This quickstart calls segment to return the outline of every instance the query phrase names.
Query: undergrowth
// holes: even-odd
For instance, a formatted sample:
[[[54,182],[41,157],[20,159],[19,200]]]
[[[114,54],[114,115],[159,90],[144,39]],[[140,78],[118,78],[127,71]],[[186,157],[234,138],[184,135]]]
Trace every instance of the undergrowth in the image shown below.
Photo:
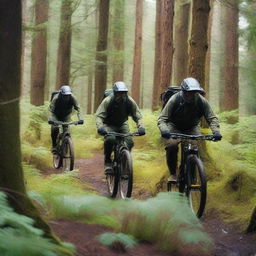
[[[73,255],[74,251],[75,251],[74,246],[68,243],[62,243],[59,245],[53,244],[50,240],[43,237],[43,231],[32,226],[34,222],[32,219],[22,215],[17,214],[13,210],[8,204],[6,195],[2,192],[0,192],[0,225],[1,229],[0,234],[0,254],[6,256],[11,256],[15,255],[24,256],[62,256]]]
[[[208,183],[208,194],[206,214],[215,209],[219,210],[223,218],[232,221],[239,221],[244,229],[249,221],[250,215],[256,203],[255,191],[256,185],[256,175],[255,171],[256,153],[256,133],[255,129],[256,123],[256,116],[244,117],[240,118],[237,124],[237,112],[227,112],[219,115],[221,123],[221,132],[223,136],[223,140],[217,143],[207,142],[207,148],[209,152],[216,164],[218,171],[213,170],[207,175],[211,178]],[[157,125],[158,112],[153,112],[145,110],[143,113],[146,132],[146,136],[134,138],[135,146],[132,152],[133,157],[135,188],[136,192],[141,193],[146,192],[154,196],[158,191],[158,184],[161,190],[166,190],[166,185],[162,186],[160,181],[165,180],[168,174],[165,158],[164,146],[161,143],[160,135]],[[50,127],[47,123],[47,105],[39,108],[30,106],[27,102],[22,102],[22,127],[21,131],[23,160],[27,166],[33,166],[37,169],[48,169],[52,167],[50,149],[51,145],[50,136]],[[80,183],[77,177],[62,177],[62,175],[53,175],[49,178],[45,179],[41,177],[35,182],[32,174],[29,178],[27,175],[27,185],[30,190],[38,191],[50,200],[55,193],[59,195],[65,193],[62,195],[78,194],[85,189],[91,192],[94,190],[87,185]],[[76,158],[92,157],[94,153],[103,151],[103,139],[96,134],[95,118],[92,114],[85,116],[85,125],[71,127],[72,137],[74,141]],[[130,119],[131,131],[135,131],[136,127]],[[58,190],[52,190],[52,187],[57,184]],[[41,179],[45,185],[41,185],[39,181]],[[244,206],[247,210],[245,214]]]

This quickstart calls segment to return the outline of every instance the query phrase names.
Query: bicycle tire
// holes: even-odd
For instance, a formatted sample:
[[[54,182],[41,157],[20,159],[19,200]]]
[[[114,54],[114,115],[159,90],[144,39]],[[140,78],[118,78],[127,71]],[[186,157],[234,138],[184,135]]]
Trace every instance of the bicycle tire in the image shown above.
[[[186,184],[187,182],[186,192],[186,196],[187,196],[192,210],[199,219],[203,214],[205,207],[206,203],[207,191],[207,184],[205,172],[203,164],[201,160],[201,159],[194,155],[189,157],[188,157],[187,161]]]
[[[119,179],[117,167],[113,162],[113,167],[112,167],[114,171],[114,174],[107,174],[106,177],[107,184],[109,195],[110,193],[110,197],[115,198],[117,194],[118,190],[118,181]]]
[[[119,185],[120,192],[120,196],[123,198],[130,198],[132,193],[133,183],[133,171],[132,160],[130,152],[128,149],[124,149],[121,151],[120,166]]]
[[[59,169],[62,165],[62,158],[59,152],[57,152],[53,154],[53,166],[55,169]]]
[[[74,168],[74,149],[72,139],[70,137],[66,137],[63,142],[63,158],[62,162],[63,170],[66,171],[72,171]]]

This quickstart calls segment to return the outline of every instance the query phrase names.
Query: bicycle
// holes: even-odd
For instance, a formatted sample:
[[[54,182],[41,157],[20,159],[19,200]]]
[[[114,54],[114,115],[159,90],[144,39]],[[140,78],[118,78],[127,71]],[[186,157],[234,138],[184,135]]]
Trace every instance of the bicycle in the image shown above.
[[[74,148],[70,132],[69,131],[69,126],[72,125],[76,125],[83,124],[83,120],[82,120],[71,122],[65,123],[67,122],[55,121],[49,120],[48,123],[52,125],[55,125],[59,127],[61,126],[62,127],[62,131],[58,135],[56,142],[56,152],[53,152],[53,165],[55,169],[59,169],[61,166],[64,171],[72,171],[74,168],[74,159],[75,161],[74,152]]]
[[[125,141],[125,137],[132,136],[141,136],[138,132],[125,134],[113,132],[109,132],[104,136],[112,135],[116,137],[117,141],[114,147],[113,152],[113,157],[112,166],[113,174],[106,174],[107,185],[109,193],[112,198],[116,197],[119,188],[121,198],[130,198],[132,193],[133,183],[133,170],[132,159],[131,154]]]
[[[212,135],[190,135],[175,133],[171,133],[171,138],[181,140],[181,158],[179,168],[179,172],[177,182],[169,181],[167,183],[167,190],[171,192],[172,187],[176,187],[180,193],[184,194],[188,197],[189,203],[193,213],[199,218],[203,215],[206,203],[207,191],[207,183],[205,171],[203,163],[199,155],[198,150],[198,146],[192,144],[191,140],[203,140],[216,141]]]

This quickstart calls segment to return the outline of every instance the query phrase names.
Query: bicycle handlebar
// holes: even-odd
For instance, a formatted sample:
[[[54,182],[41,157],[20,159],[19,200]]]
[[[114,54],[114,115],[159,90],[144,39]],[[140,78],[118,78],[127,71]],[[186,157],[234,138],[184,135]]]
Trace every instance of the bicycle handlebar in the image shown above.
[[[73,125],[80,125],[84,124],[84,120],[81,120],[69,122],[55,121],[50,120],[49,119],[48,124],[55,125],[62,125],[66,126]]]
[[[124,133],[109,132],[105,135],[104,136],[112,135],[118,137],[122,137],[122,138],[130,136],[144,136],[142,135],[141,135],[137,132],[122,134]]]
[[[177,139],[184,139],[199,140],[203,140],[216,141],[216,140],[212,134],[200,135],[190,135],[186,134],[174,133],[169,134],[171,135],[170,138]]]

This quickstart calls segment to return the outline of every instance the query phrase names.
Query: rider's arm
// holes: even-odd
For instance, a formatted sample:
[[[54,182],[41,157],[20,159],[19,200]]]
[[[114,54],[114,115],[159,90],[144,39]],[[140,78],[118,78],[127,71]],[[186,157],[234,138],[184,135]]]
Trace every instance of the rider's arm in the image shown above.
[[[168,126],[167,124],[171,121],[170,119],[172,111],[173,108],[176,101],[177,94],[176,94],[170,98],[162,111],[158,119],[158,129],[159,127],[160,131],[164,131],[169,130]]]
[[[54,112],[55,112],[55,109],[56,101],[58,97],[59,96],[55,95],[50,104],[49,109],[49,120],[57,120],[57,119]]]
[[[135,123],[137,124],[137,128],[142,127],[144,127],[143,122],[142,115],[137,104],[136,103],[130,96],[128,96],[130,101],[131,101],[132,106],[131,111],[131,116]]]
[[[73,102],[73,106],[74,108],[77,112],[78,121],[79,120],[83,119],[81,117],[81,115],[80,108],[78,104],[78,102],[75,96],[73,95],[71,95]]]
[[[203,101],[203,113],[205,118],[213,133],[218,132],[220,132],[220,127],[218,118],[217,118],[212,109],[210,105],[206,99],[205,98],[201,96],[201,97]]]
[[[107,108],[110,102],[111,98],[109,95],[108,97],[104,98],[104,99],[99,106],[95,114],[96,116],[96,124],[97,128],[98,128],[104,125],[104,121],[107,117]]]

